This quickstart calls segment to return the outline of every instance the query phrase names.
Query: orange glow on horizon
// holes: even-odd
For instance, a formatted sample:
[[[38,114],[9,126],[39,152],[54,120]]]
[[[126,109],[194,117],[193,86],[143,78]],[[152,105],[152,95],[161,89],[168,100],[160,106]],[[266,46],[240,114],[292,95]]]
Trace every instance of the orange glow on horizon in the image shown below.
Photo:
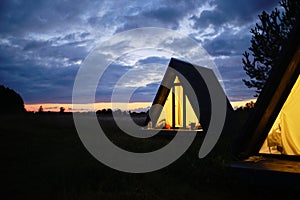
[[[147,110],[152,104],[152,102],[145,102],[123,103],[114,103],[114,106],[113,104],[109,102],[110,103],[106,103],[84,104],[79,104],[75,106],[71,104],[48,103],[34,104],[25,104],[25,109],[30,112],[38,112],[40,106],[42,106],[44,112],[58,112],[60,111],[60,107],[64,107],[65,108],[65,112],[94,112],[98,110],[106,109],[110,109],[114,110],[118,109],[125,110],[129,110],[133,111],[139,109],[143,110],[141,109]],[[245,104],[251,101],[255,102],[257,100],[255,99],[248,99],[250,100],[237,101],[231,102],[231,104],[234,109],[241,106],[245,106]]]
[[[65,108],[65,112],[94,112],[98,110],[106,109],[110,109],[114,110],[118,109],[125,110],[129,110],[133,111],[139,109],[145,109],[145,110],[151,106],[152,102],[136,102],[132,103],[114,103],[112,106],[112,103],[105,103],[85,104],[79,104],[75,105],[71,104],[63,104],[55,103],[51,104],[51,103],[31,104],[25,104],[25,109],[30,112],[38,112],[40,106],[42,106],[44,112],[49,112],[47,111],[54,112],[58,112],[60,111],[60,107],[64,107]]]
[[[238,101],[231,102],[232,107],[235,109],[239,107],[247,105],[245,104],[248,103],[252,101],[255,103],[256,101],[256,99],[250,99],[246,100]]]

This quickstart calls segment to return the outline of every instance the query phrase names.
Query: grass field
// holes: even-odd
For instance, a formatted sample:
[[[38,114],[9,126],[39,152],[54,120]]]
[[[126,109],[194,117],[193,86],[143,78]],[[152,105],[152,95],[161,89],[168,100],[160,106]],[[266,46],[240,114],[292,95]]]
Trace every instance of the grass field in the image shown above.
[[[206,159],[198,159],[197,154],[201,144],[196,140],[186,153],[177,161],[165,168],[154,172],[142,174],[132,174],[120,172],[103,165],[88,153],[81,142],[74,126],[72,115],[55,113],[38,115],[33,113],[21,115],[10,115],[0,116],[0,131],[1,141],[0,145],[1,165],[1,199],[270,199],[287,198],[299,193],[299,191],[286,188],[262,186],[258,184],[240,182],[231,176],[225,165],[231,158],[228,141],[222,137],[218,146]],[[158,136],[151,139],[135,140],[125,135],[110,118],[101,117],[100,121],[109,138],[115,143],[125,149],[138,152],[143,152],[156,149],[168,143],[173,138],[168,136]]]

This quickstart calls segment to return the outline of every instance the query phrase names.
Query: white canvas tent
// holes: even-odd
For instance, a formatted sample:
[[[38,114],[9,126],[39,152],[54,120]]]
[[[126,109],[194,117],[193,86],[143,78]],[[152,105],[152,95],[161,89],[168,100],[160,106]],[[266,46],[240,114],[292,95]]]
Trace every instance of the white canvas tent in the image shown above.
[[[296,155],[300,155],[300,123],[299,119],[300,113],[300,79],[298,76],[297,80],[276,119],[271,129],[268,134],[268,136],[259,152],[261,153],[277,154]]]

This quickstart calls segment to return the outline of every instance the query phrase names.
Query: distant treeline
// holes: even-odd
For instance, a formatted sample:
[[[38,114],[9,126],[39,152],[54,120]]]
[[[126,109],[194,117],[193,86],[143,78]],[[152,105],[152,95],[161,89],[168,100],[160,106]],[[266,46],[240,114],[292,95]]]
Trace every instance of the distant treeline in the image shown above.
[[[123,111],[119,109],[113,111],[112,109],[103,109],[101,110],[97,110],[96,113],[98,115],[113,115],[111,114],[118,115],[126,115],[130,114],[132,116],[143,115],[147,115],[147,112],[135,112],[127,111]]]

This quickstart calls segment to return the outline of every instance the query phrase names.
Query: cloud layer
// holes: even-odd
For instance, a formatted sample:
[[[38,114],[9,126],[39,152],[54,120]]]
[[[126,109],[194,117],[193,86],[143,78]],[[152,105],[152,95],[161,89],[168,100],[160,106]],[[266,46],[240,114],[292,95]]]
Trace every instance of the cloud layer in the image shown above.
[[[278,0],[255,0],[251,1],[217,0],[189,1],[180,0],[114,1],[105,0],[101,1],[60,0],[46,1],[33,1],[11,0],[13,1],[1,1],[0,6],[0,83],[14,89],[20,93],[26,103],[70,103],[75,76],[81,64],[92,49],[115,34],[135,28],[145,27],[155,27],[168,28],[190,37],[203,46],[212,57],[217,65],[228,96],[232,100],[241,100],[251,98],[254,93],[243,85],[241,79],[246,77],[241,66],[242,53],[250,46],[250,36],[249,31],[254,25],[257,20],[257,15],[263,10],[271,10],[278,4]],[[168,61],[167,54],[157,55],[151,55],[151,51],[138,54],[126,55],[117,60],[106,73],[106,80],[102,80],[97,91],[97,101],[109,101],[112,90],[112,85],[125,73],[132,68],[136,68],[136,74],[130,74],[136,78],[136,82],[129,82],[124,87],[124,91],[132,84],[141,84],[131,101],[152,101]],[[120,48],[125,44],[120,44],[114,48]]]

